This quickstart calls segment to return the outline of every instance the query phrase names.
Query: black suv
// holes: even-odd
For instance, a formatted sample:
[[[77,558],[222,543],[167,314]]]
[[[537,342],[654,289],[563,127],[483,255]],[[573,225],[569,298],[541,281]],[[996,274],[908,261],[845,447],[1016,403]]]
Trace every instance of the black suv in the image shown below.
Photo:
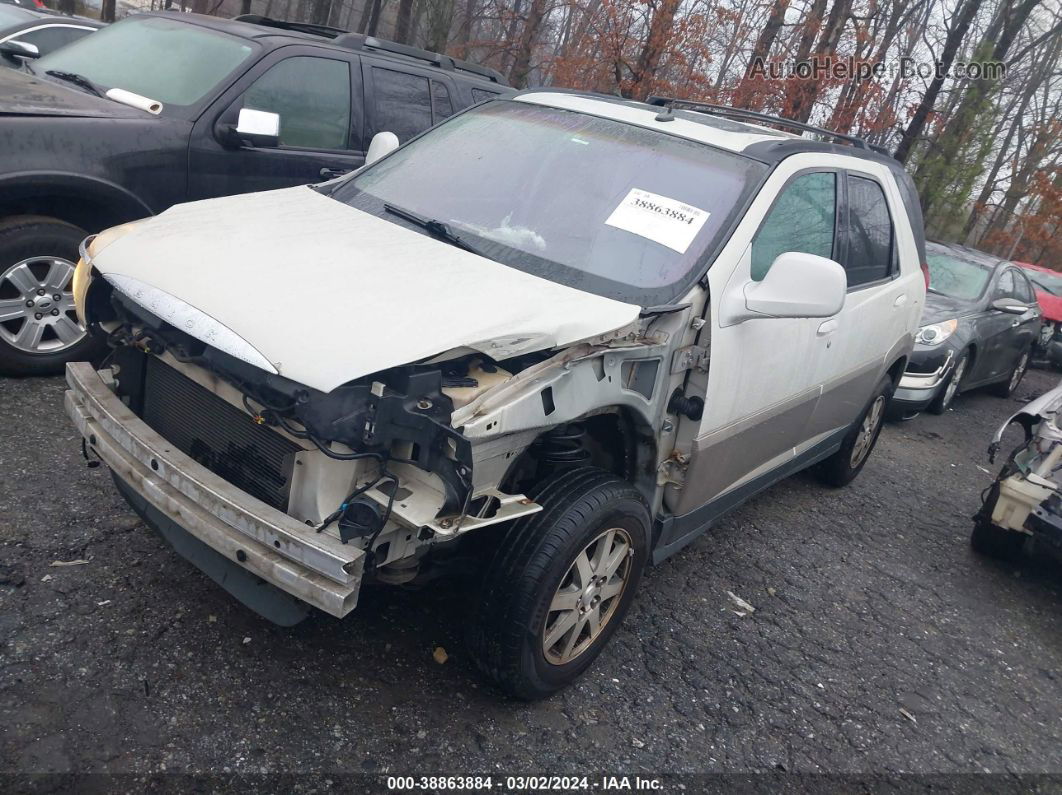
[[[389,130],[403,142],[465,106],[509,92],[498,72],[447,56],[334,29],[247,16],[231,20],[188,14],[151,13],[130,17],[19,69],[0,70],[0,373],[37,374],[59,371],[65,361],[92,358],[94,342],[83,334],[73,310],[70,282],[80,243],[88,233],[157,213],[179,202],[319,182],[360,167],[373,134]],[[244,134],[244,117],[260,122],[252,133]]]

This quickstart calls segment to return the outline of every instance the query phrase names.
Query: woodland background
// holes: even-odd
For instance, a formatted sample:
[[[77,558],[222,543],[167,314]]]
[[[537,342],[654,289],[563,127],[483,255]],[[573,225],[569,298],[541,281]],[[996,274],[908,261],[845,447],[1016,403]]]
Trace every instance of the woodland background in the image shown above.
[[[905,163],[918,184],[930,238],[969,244],[1007,257],[1062,269],[1062,0],[131,0],[98,0],[102,18],[159,6],[224,16],[248,13],[333,26],[420,46],[495,67],[517,88],[542,85],[585,89],[637,99],[659,94],[750,108],[858,135],[889,150]],[[910,77],[887,74],[868,79],[758,79],[748,75],[755,58],[776,65],[811,59],[853,59],[854,63],[897,63],[904,56],[925,65],[999,61],[1007,66],[1002,79],[959,79],[941,74]]]

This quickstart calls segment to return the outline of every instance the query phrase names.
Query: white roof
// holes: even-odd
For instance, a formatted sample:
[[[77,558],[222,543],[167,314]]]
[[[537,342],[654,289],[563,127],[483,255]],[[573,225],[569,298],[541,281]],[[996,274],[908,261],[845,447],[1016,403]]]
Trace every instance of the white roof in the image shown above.
[[[646,108],[633,103],[606,100],[572,93],[545,91],[534,91],[512,97],[517,101],[576,111],[640,126],[737,152],[741,152],[750,145],[762,142],[775,142],[782,138],[799,138],[792,134],[756,125],[726,119],[726,127],[740,127],[743,131],[739,132],[722,128],[713,124],[693,121],[676,116],[672,121],[660,122],[655,119],[662,108]]]

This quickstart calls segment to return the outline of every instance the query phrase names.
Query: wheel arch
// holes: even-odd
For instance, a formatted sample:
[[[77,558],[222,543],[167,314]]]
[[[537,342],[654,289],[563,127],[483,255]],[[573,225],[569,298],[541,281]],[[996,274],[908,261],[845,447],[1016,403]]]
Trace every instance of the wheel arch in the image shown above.
[[[66,173],[28,172],[11,175],[0,179],[0,220],[8,217],[30,215],[49,217],[73,224],[92,233],[114,225],[152,215],[152,209],[137,196],[123,187],[98,178]]]

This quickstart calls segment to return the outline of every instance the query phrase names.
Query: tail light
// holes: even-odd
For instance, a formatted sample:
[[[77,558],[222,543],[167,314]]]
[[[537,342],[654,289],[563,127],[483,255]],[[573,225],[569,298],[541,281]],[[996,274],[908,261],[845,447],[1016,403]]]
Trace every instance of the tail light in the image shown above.
[[[920,265],[924,278],[926,289],[928,289],[930,285],[930,274],[929,267],[927,263],[923,263]]]

